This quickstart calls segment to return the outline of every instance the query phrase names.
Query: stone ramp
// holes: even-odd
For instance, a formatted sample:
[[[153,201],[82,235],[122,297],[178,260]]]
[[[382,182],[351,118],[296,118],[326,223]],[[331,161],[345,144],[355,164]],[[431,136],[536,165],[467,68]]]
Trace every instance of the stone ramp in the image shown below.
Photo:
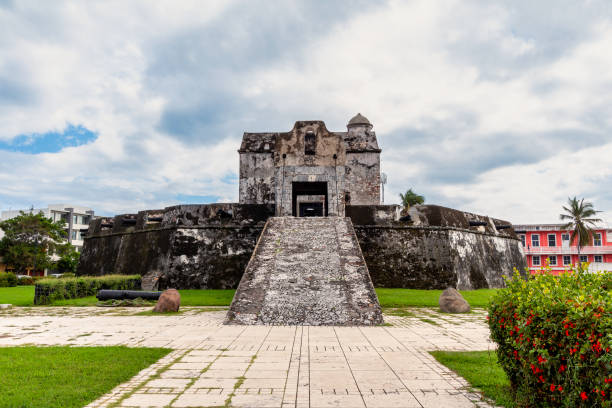
[[[268,220],[240,283],[227,315],[226,324],[270,325],[374,325],[383,323],[381,309],[350,219],[337,217],[273,217]]]

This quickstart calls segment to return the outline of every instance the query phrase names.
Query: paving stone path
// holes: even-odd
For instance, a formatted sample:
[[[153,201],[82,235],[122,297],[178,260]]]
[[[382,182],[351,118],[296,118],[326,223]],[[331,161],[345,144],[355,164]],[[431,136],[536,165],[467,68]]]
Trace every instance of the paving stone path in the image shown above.
[[[77,346],[94,345],[124,345],[132,347],[165,347],[173,349],[170,354],[93,403],[89,407],[256,407],[362,407],[490,407],[477,393],[470,392],[466,382],[431,357],[428,350],[494,350],[484,318],[484,311],[462,316],[443,315],[432,309],[405,309],[400,313],[406,316],[384,315],[388,326],[367,327],[311,326],[228,326],[222,324],[227,310],[193,307],[178,315],[158,316],[137,316],[144,308],[114,308],[112,312],[100,313],[101,308],[19,308],[0,313],[0,346],[31,344],[42,345],[69,344]]]

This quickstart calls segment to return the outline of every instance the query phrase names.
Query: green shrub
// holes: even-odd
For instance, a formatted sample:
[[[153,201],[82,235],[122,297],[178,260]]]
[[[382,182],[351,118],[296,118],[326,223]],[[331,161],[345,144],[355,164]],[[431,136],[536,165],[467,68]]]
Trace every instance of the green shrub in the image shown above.
[[[22,277],[18,279],[18,285],[21,286],[33,285],[34,284],[34,280],[33,277],[29,276],[25,277]]]
[[[17,286],[18,282],[18,279],[14,273],[9,272],[7,273],[0,273],[0,287],[12,287]]]
[[[71,299],[96,295],[99,289],[130,290],[139,290],[141,287],[141,277],[138,275],[104,275],[106,276],[92,277],[87,276],[72,278],[54,278],[42,279],[36,283],[35,292],[34,304],[39,305],[48,304],[56,300]]]
[[[517,274],[506,282],[507,286],[494,297],[489,307],[489,324],[492,339],[498,344],[497,352],[499,361],[510,380],[518,406],[533,407],[612,407],[610,396],[612,385],[612,272],[587,273],[580,266],[574,271],[557,276],[547,273],[534,275],[525,280]]]

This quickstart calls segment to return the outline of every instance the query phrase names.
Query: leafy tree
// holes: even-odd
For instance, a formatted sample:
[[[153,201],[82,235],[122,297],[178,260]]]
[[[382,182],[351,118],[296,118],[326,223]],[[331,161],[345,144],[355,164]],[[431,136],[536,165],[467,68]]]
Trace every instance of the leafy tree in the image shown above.
[[[59,246],[56,253],[60,258],[57,262],[56,268],[58,272],[63,273],[76,273],[77,268],[80,256],[80,253],[76,250],[74,246],[69,243],[65,243],[64,245]]]
[[[404,209],[408,209],[411,206],[419,204],[423,204],[425,201],[425,197],[421,195],[419,195],[413,192],[412,189],[408,189],[405,194],[400,193],[400,196],[402,203]]]
[[[570,240],[577,243],[578,255],[580,255],[580,249],[589,244],[594,232],[595,223],[601,222],[601,219],[593,218],[600,211],[596,211],[591,202],[584,202],[584,198],[579,201],[576,197],[572,198],[568,198],[568,206],[562,206],[566,213],[560,214],[560,219],[568,222],[562,226],[562,229],[571,230],[571,235]]]
[[[0,254],[3,258],[5,263],[14,267],[17,273],[26,273],[28,268],[37,269],[51,268],[55,265],[50,255],[59,247],[65,245],[66,232],[62,221],[54,222],[44,216],[42,212],[36,214],[20,212],[19,216],[0,223],[0,227],[6,235],[0,241]]]

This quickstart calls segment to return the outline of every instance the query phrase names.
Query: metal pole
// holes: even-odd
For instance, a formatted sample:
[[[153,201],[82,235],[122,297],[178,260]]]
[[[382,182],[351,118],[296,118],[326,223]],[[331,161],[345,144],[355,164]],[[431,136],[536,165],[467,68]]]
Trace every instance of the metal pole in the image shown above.
[[[284,152],[282,155],[282,162],[281,169],[282,173],[281,180],[281,195],[279,216],[281,216],[283,211],[284,188],[284,171],[286,154]]]
[[[339,216],[339,196],[338,185],[337,166],[337,154],[334,154],[333,156],[335,163],[335,175],[336,203],[336,216]]]

